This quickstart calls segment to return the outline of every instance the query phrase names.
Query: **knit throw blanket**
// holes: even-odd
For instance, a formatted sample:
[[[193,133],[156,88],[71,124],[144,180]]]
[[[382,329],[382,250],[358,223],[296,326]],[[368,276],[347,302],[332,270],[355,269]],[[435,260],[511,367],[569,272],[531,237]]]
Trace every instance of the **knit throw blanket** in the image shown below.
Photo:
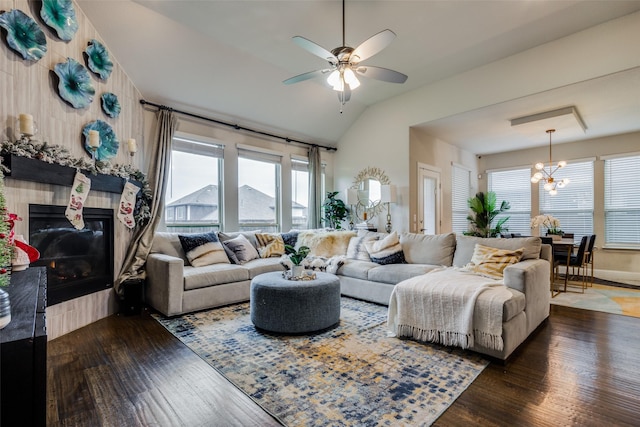
[[[399,337],[407,337],[422,341],[434,342],[449,346],[468,348],[477,344],[483,347],[499,351],[503,349],[502,331],[503,305],[512,295],[502,282],[452,268],[443,268],[401,282],[395,286],[390,299],[388,314],[388,327],[392,334]]]

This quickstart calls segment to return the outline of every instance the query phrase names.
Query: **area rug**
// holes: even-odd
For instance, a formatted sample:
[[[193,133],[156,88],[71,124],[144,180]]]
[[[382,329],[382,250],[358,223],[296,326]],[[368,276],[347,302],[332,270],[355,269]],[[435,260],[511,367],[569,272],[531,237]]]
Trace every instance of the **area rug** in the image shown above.
[[[583,295],[579,287],[571,286],[568,287],[568,292],[563,292],[551,299],[551,304],[566,306],[590,310],[630,316],[635,317],[640,317],[640,289],[635,289],[603,285],[599,284],[593,284],[593,286],[587,288]]]
[[[256,402],[288,426],[374,426],[431,425],[474,380],[489,363],[477,353],[388,337],[386,327],[387,307],[342,297],[340,324],[333,329],[312,335],[282,336],[257,331],[250,320],[249,303],[244,303],[172,318],[154,317],[167,329]]]

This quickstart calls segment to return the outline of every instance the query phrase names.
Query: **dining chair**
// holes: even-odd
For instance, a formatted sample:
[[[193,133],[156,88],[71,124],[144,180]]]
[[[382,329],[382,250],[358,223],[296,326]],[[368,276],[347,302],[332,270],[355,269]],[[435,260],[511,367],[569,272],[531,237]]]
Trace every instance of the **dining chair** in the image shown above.
[[[555,257],[553,249],[553,240],[551,237],[541,236],[540,238],[542,244],[546,244],[552,246],[552,255],[550,275],[550,284],[551,296],[552,298],[556,296],[560,293],[560,289],[555,287],[558,276],[558,268],[560,263],[558,258]]]
[[[591,236],[583,236],[580,245],[577,250],[576,254],[571,254],[568,260],[567,266],[567,270],[565,274],[565,293],[567,289],[567,285],[569,274],[569,266],[572,270],[572,274],[575,278],[575,271],[577,267],[578,272],[577,276],[581,277],[581,285],[580,285],[582,293],[584,293],[586,286],[586,258],[587,246],[589,242]]]
[[[585,262],[587,266],[589,266],[590,271],[590,275],[589,286],[593,286],[594,280],[594,257],[595,245],[596,235],[591,235],[587,247],[585,254],[586,261]]]

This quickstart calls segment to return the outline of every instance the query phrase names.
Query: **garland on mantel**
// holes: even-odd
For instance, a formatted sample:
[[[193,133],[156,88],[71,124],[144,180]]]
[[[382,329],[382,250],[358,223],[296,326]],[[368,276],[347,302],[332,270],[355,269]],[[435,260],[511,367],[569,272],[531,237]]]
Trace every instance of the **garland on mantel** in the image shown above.
[[[129,165],[113,165],[109,162],[97,161],[89,161],[83,158],[73,158],[67,149],[58,145],[50,144],[45,141],[41,143],[24,138],[13,142],[5,139],[0,146],[0,154],[10,154],[43,161],[47,163],[60,165],[88,171],[94,174],[101,174],[139,181],[142,185],[141,196],[137,199],[134,216],[137,226],[144,226],[151,219],[150,206],[154,194],[150,188],[145,174]],[[3,170],[8,171],[7,167],[2,165]]]

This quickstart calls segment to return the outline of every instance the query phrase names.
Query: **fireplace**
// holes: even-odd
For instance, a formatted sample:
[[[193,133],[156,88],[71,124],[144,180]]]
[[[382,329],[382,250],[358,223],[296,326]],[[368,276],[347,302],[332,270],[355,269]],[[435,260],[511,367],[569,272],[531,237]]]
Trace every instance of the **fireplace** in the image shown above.
[[[29,204],[29,243],[38,249],[41,255],[40,259],[30,265],[47,266],[47,305],[52,305],[105,289],[113,286],[113,264],[114,226],[113,209],[83,208],[85,227],[80,230],[75,229],[65,217],[66,206],[58,206]]]

